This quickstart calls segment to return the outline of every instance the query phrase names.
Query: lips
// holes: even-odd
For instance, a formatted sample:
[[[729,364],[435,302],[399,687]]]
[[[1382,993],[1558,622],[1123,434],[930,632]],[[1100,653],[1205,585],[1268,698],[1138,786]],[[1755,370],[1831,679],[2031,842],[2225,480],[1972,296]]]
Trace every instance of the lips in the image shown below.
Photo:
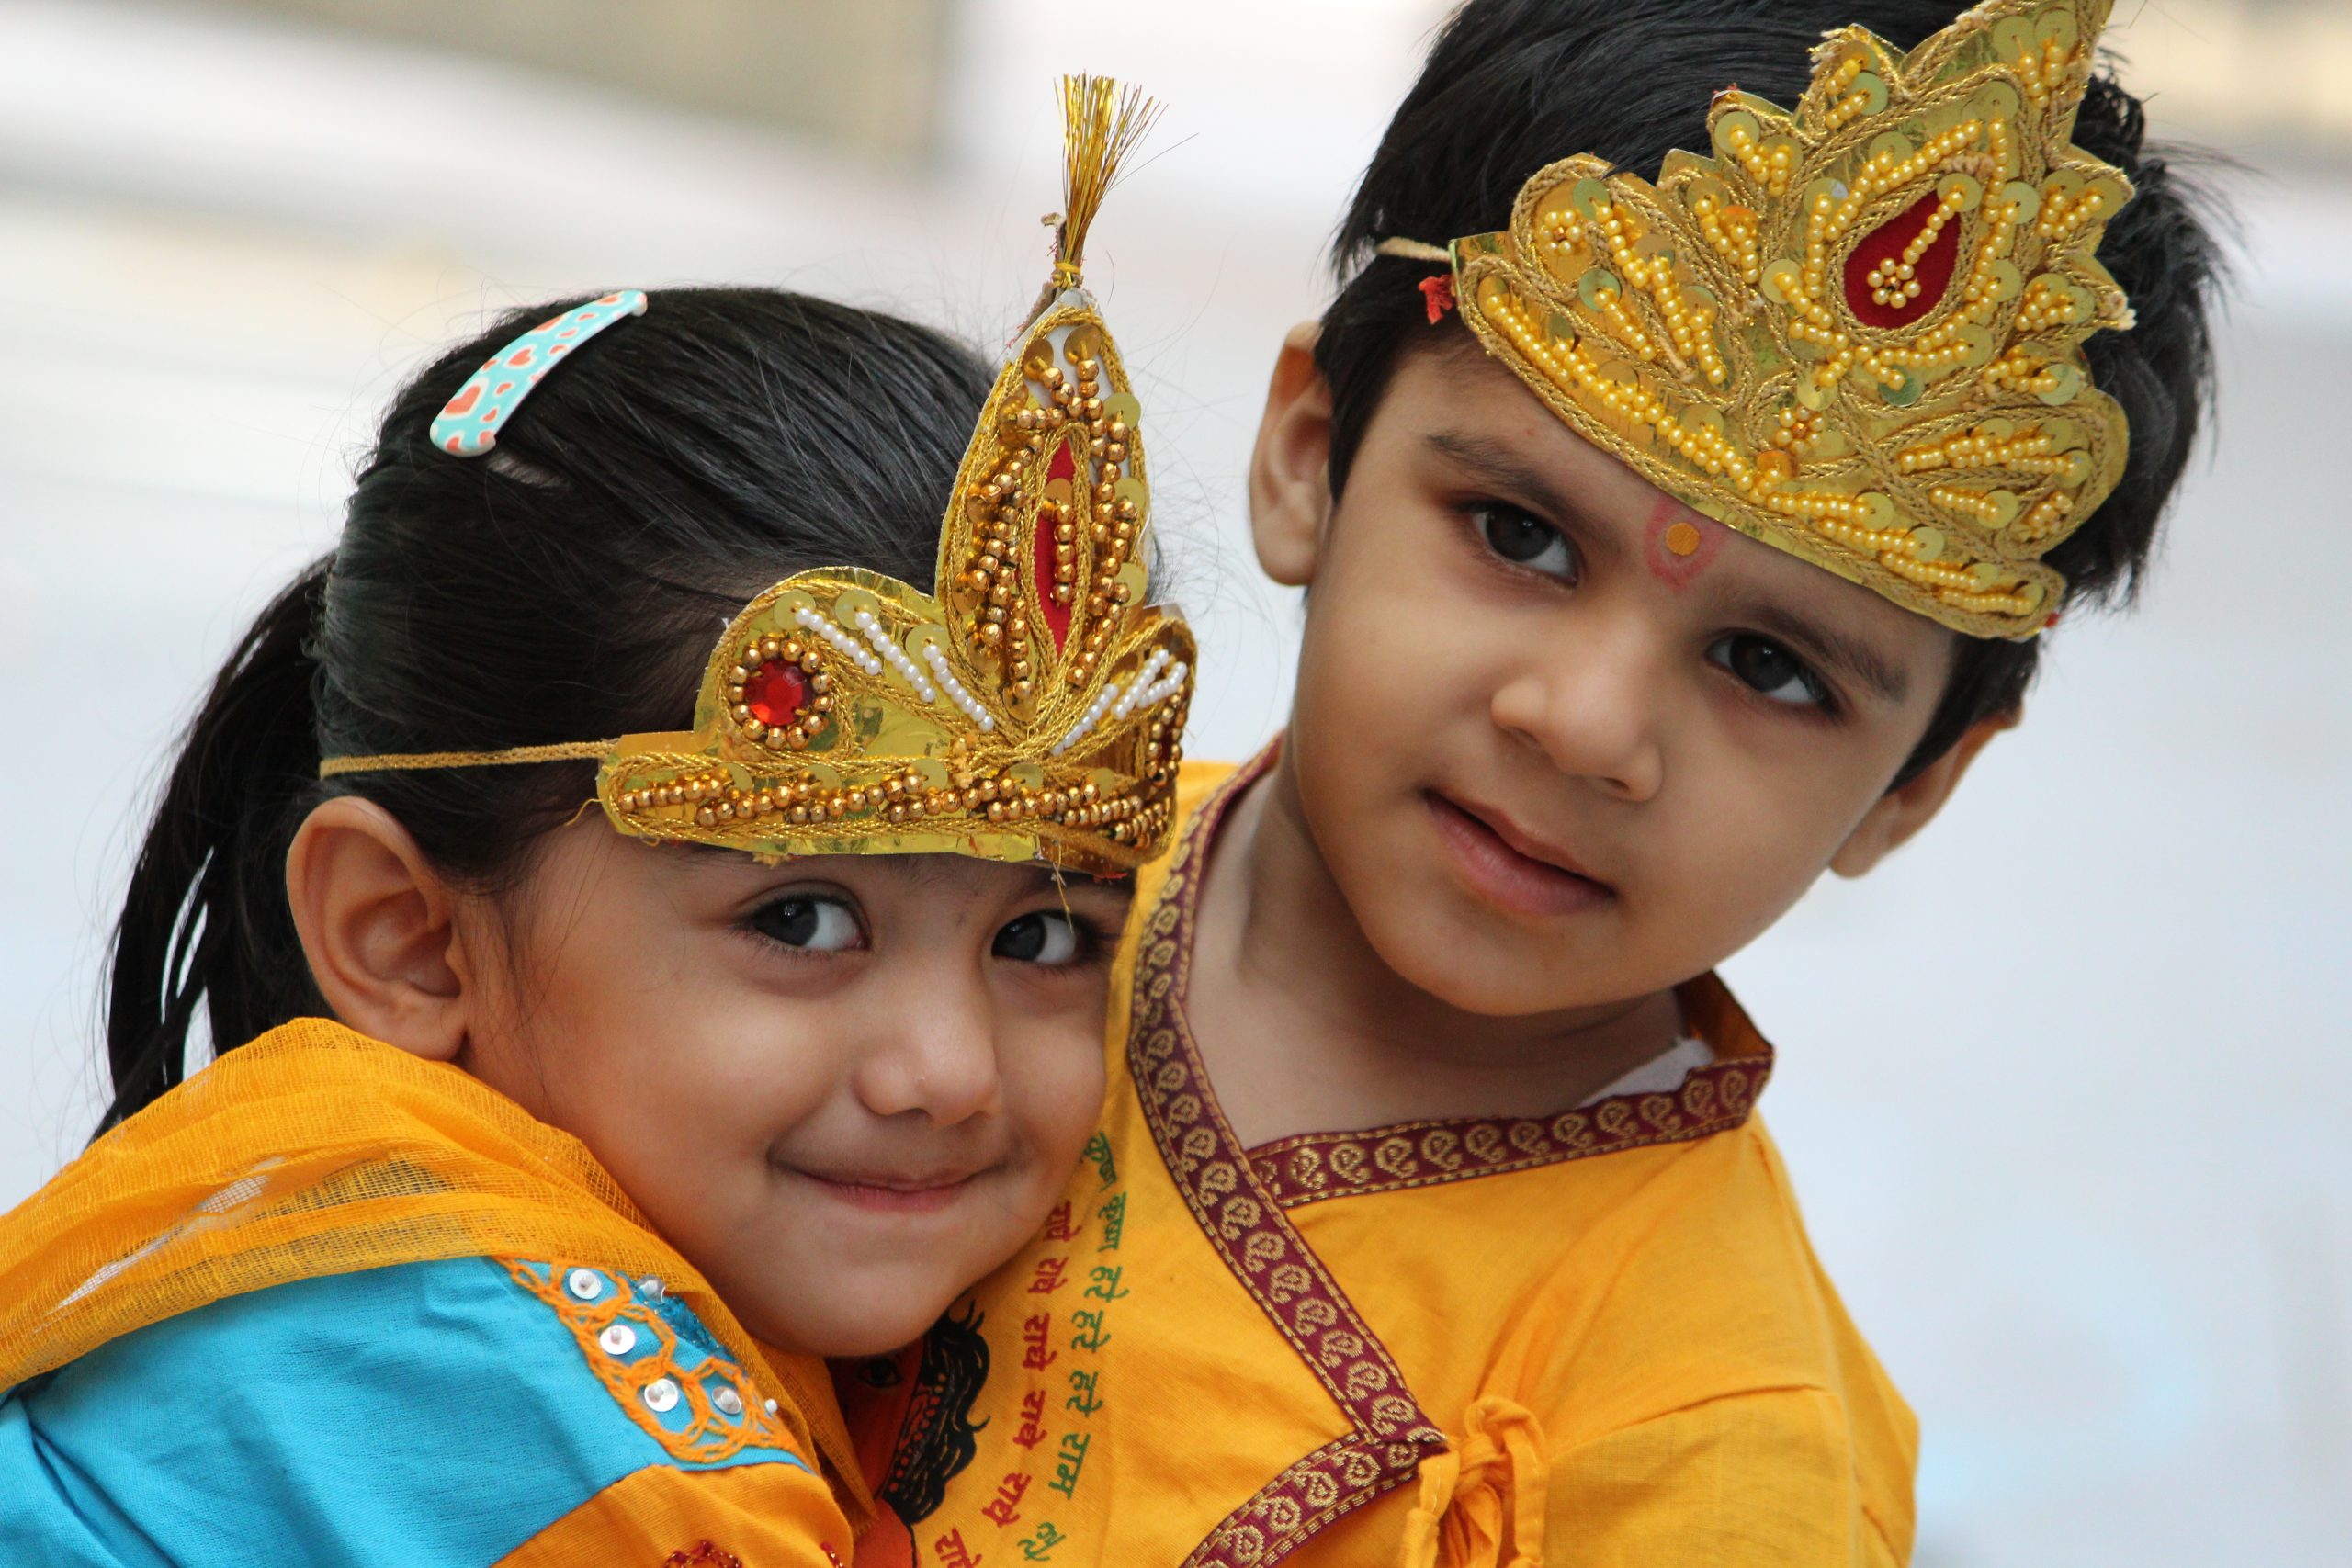
[[[888,1213],[926,1213],[946,1208],[967,1191],[982,1172],[976,1170],[945,1171],[920,1174],[880,1171],[821,1171],[793,1168],[793,1173],[807,1180],[817,1191],[853,1207]]]
[[[1497,809],[1467,805],[1431,790],[1423,796],[1434,827],[1458,876],[1476,895],[1510,913],[1541,919],[1592,911],[1611,903],[1617,895],[1611,886],[1578,869],[1565,851],[1527,832]]]

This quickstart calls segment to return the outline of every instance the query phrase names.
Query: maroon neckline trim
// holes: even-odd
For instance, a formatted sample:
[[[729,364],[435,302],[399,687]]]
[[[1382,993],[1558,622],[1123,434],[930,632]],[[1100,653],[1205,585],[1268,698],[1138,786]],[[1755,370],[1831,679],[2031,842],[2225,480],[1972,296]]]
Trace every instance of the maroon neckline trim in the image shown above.
[[[1184,1568],[1270,1568],[1333,1520],[1416,1476],[1423,1457],[1444,1450],[1445,1438],[1419,1407],[1393,1359],[1262,1183],[1216,1103],[1181,1004],[1188,987],[1197,881],[1225,807],[1265,767],[1271,750],[1225,782],[1187,824],[1138,943],[1127,1061],[1141,1108],[1167,1168],[1202,1233],[1348,1419],[1351,1430],[1294,1462],[1221,1521],[1185,1560]]]
[[[1258,1178],[1284,1210],[1330,1199],[1403,1190],[1506,1173],[1655,1145],[1691,1140],[1739,1126],[1749,1115],[1773,1065],[1769,1046],[1758,1055],[1722,1059],[1689,1072],[1676,1089],[1609,1096],[1549,1117],[1419,1120],[1359,1131],[1296,1134],[1253,1147],[1248,1154]],[[1723,988],[1711,976],[1691,986]]]

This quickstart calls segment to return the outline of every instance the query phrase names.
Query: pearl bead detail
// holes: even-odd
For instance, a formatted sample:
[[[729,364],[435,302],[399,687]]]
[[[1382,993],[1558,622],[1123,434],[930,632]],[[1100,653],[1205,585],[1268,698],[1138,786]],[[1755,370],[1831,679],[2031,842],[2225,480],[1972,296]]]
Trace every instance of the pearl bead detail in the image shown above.
[[[883,671],[883,664],[830,617],[803,606],[795,610],[795,620],[797,625],[821,637],[842,654],[854,666],[869,676],[878,676]]]
[[[1172,696],[1183,688],[1189,673],[1188,668],[1182,661],[1176,661],[1161,679],[1143,691],[1140,696],[1136,698],[1132,711],[1138,712],[1146,711]]]
[[[1155,649],[1126,690],[1111,707],[1111,716],[1114,719],[1125,719],[1140,706],[1151,682],[1171,658],[1165,649]]]
[[[1049,755],[1060,756],[1091,729],[1116,698],[1119,689],[1117,682],[1106,682],[1077,722],[1049,750]]]
[[[936,643],[927,642],[921,649],[940,690],[944,691],[951,703],[966,715],[983,734],[991,733],[996,728],[996,720],[969,692],[954,673],[946,657]]]
[[[929,704],[936,701],[938,693],[871,610],[859,609],[854,617],[854,623],[885,663],[904,680],[922,702]],[[867,673],[878,673],[876,670],[869,669]]]

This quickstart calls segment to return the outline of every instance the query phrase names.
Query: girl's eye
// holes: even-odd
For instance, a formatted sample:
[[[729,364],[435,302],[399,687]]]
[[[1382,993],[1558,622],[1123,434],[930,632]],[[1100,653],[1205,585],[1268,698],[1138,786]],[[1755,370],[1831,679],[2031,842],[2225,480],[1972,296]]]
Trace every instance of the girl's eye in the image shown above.
[[[1084,947],[1080,930],[1071,918],[1058,911],[1036,911],[1015,919],[1001,929],[994,939],[993,955],[1013,961],[1052,966],[1069,965],[1081,956]]]
[[[852,908],[837,899],[803,895],[784,897],[763,906],[752,914],[749,923],[755,931],[784,946],[809,952],[839,952],[864,946],[865,938]]]
[[[1470,514],[1489,548],[1512,564],[1573,582],[1577,575],[1577,562],[1566,537],[1555,527],[1519,508],[1499,502],[1484,502],[1473,508]]]
[[[1780,645],[1752,634],[1736,634],[1721,638],[1708,649],[1708,658],[1759,694],[1781,704],[1826,708],[1831,705],[1826,685],[1805,664]]]

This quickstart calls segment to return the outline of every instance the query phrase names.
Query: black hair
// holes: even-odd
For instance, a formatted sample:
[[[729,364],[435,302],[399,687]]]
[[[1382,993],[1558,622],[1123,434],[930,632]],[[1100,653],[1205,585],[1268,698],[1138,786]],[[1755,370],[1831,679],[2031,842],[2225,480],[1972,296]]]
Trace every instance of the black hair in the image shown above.
[[[1403,354],[1465,342],[1458,323],[1430,328],[1417,281],[1430,263],[1373,254],[1376,243],[1393,237],[1436,243],[1507,227],[1516,193],[1534,171],[1572,152],[1593,152],[1629,173],[1653,178],[1670,148],[1708,152],[1706,113],[1713,93],[1734,84],[1770,101],[1793,107],[1809,81],[1811,49],[1826,30],[1850,22],[1907,50],[1954,20],[1959,0],[1470,0],[1440,30],[1420,75],[1392,118],[1334,238],[1333,261],[1342,287],[1323,318],[1315,357],[1334,400],[1329,476],[1336,496]],[[2150,558],[2160,517],[2190,455],[2214,384],[2209,317],[2223,275],[2213,200],[2197,185],[2182,150],[2145,146],[2143,106],[2108,74],[2094,75],[2080,109],[2073,141],[2126,174],[2137,194],[2108,225],[2097,254],[2131,299],[2138,320],[2131,331],[2094,333],[2085,345],[2095,383],[2120,404],[2131,424],[2129,462],[2110,497],[2043,558],[2070,582],[2069,605],[2130,603]],[[1958,638],[1943,699],[1896,781],[1902,783],[1941,755],[1976,721],[2018,707],[2037,666],[2040,643]]]
[[[271,602],[235,649],[189,726],[137,861],[113,941],[105,1025],[115,1094],[103,1126],[112,1126],[183,1079],[199,1008],[218,1052],[295,1017],[326,1011],[296,935],[284,886],[284,856],[303,817],[331,795],[359,795],[390,811],[438,869],[462,884],[496,892],[523,868],[533,843],[594,796],[592,761],[316,776],[322,756],[503,749],[683,727],[711,642],[746,599],[785,575],[818,565],[858,565],[931,590],[940,518],[993,371],[974,351],[938,333],[888,316],[775,289],[682,288],[654,294],[649,311],[587,343],[534,391],[487,458],[459,459],[433,446],[429,423],[481,361],[530,326],[579,302],[558,301],[515,311],[436,359],[395,397],[356,481],[337,546]]]

